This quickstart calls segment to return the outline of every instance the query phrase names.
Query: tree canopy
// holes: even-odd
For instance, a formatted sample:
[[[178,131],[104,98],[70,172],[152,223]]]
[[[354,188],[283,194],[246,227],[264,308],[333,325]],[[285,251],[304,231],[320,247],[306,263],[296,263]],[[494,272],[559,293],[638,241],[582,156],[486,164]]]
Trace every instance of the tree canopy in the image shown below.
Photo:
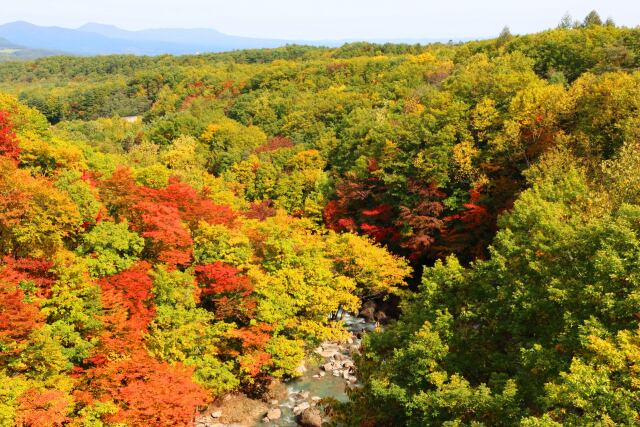
[[[179,57],[56,57],[0,64],[0,315],[0,426],[91,425],[190,425],[195,411],[228,392],[259,390],[275,379],[294,377],[307,352],[323,341],[346,339],[345,327],[331,315],[341,309],[356,313],[365,299],[399,305],[399,316],[365,338],[357,367],[361,387],[350,393],[351,402],[334,406],[336,420],[347,425],[636,425],[639,411],[638,375],[640,292],[640,70],[640,30],[616,26],[593,11],[580,23],[566,16],[557,28],[535,34],[513,35],[506,27],[497,39],[459,43],[420,45],[353,43],[334,49],[298,46]]]

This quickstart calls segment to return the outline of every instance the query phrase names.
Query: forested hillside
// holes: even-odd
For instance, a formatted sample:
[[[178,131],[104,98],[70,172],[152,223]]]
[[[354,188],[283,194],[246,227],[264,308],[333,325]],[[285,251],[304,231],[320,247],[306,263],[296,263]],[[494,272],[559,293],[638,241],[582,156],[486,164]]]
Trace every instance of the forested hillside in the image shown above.
[[[399,317],[365,338],[357,366],[361,385],[350,392],[351,402],[332,407],[334,421],[353,426],[504,425],[636,425],[640,419],[640,96],[640,29],[620,28],[592,13],[580,25],[565,19],[557,29],[518,37],[505,30],[497,39],[460,44],[406,45],[349,44],[336,49],[299,46],[198,56],[54,58],[0,64],[0,208],[0,426],[153,426],[190,425],[197,410],[231,390],[259,396],[273,380],[295,377],[306,352],[326,340],[347,337],[341,322],[330,319],[340,309],[356,313],[366,299],[399,306]]]
[[[39,49],[27,48],[23,46],[15,44],[1,37],[0,38],[0,62],[11,61],[34,59],[45,56],[59,55],[60,52],[44,50],[45,49]]]

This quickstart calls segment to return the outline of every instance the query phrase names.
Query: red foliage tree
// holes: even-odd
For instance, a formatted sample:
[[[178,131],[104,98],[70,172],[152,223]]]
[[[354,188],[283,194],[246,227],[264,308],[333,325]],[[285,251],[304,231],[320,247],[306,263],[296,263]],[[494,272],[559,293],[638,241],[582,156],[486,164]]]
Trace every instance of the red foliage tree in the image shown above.
[[[272,358],[270,354],[263,351],[254,351],[254,352],[247,354],[240,359],[240,365],[243,370],[251,377],[255,377],[259,376],[262,372],[264,367],[272,364]]]
[[[217,317],[224,319],[234,318],[244,321],[249,320],[253,315],[256,304],[255,298],[251,297],[254,288],[248,277],[241,275],[239,270],[232,266],[219,262],[211,264],[197,266],[195,270],[198,283],[202,290],[203,302],[206,306],[208,298],[213,304],[213,309]]]
[[[147,257],[163,262],[172,267],[186,265],[191,261],[192,249],[192,241],[188,226],[195,227],[199,221],[204,221],[213,224],[223,224],[232,227],[238,215],[230,206],[214,204],[208,197],[206,189],[199,193],[192,187],[171,177],[168,187],[155,189],[137,185],[130,170],[126,168],[117,168],[112,177],[99,184],[100,193],[111,214],[117,219],[125,218],[132,224],[132,228],[148,239]]]
[[[85,404],[95,400],[112,400],[122,409],[110,418],[110,422],[123,422],[133,425],[166,426],[189,425],[198,406],[205,404],[209,397],[204,389],[192,381],[193,370],[180,364],[172,365],[153,359],[144,348],[144,334],[154,315],[152,288],[153,284],[148,272],[151,266],[145,262],[140,262],[127,270],[100,280],[104,313],[103,320],[105,328],[98,351],[84,362],[91,366],[80,374],[81,385],[76,397]]]
[[[266,220],[267,218],[275,216],[277,211],[273,206],[273,202],[270,200],[264,200],[260,202],[254,202],[249,205],[249,209],[245,212],[244,211],[244,216],[249,219],[256,219],[262,221]]]
[[[16,424],[20,426],[40,427],[61,426],[65,425],[69,420],[68,416],[69,410],[69,397],[61,391],[57,390],[39,390],[35,388],[31,388],[18,398],[19,406],[17,411]]]
[[[92,187],[97,187],[100,182],[99,179],[101,175],[101,173],[94,171],[88,170],[84,170],[80,178]]]
[[[152,293],[153,283],[147,272],[151,267],[147,262],[140,262],[130,268],[115,275],[103,278],[99,282],[101,289],[101,300],[104,312],[102,320],[105,326],[101,339],[102,344],[100,350],[104,353],[97,353],[86,362],[96,364],[105,361],[104,354],[114,352],[126,354],[131,352],[135,349],[141,347],[144,334],[155,313]]]
[[[374,239],[379,242],[394,242],[399,239],[398,230],[394,225],[390,225],[391,220],[392,222],[393,211],[390,205],[385,203],[367,209],[362,210],[360,214],[360,230]]]
[[[192,380],[193,370],[178,363],[173,365],[153,359],[144,349],[139,349],[128,358],[114,360],[87,371],[85,387],[92,393],[95,399],[101,400],[110,399],[122,409],[108,421],[121,422],[136,426],[185,426],[192,425],[192,419],[199,406],[204,405],[211,398],[206,391]]]
[[[101,198],[108,209],[110,214],[114,216],[118,221],[124,218],[131,219],[135,214],[135,206],[140,200],[140,192],[141,188],[136,183],[131,169],[122,166],[118,166],[111,177],[99,183],[99,190]]]
[[[264,323],[257,323],[257,324],[241,328],[234,331],[233,336],[240,340],[242,349],[260,350],[264,349],[271,336],[273,329],[271,325]]]
[[[392,220],[394,214],[389,205],[384,202],[388,188],[376,177],[371,175],[365,178],[358,177],[353,174],[347,174],[336,186],[336,198],[327,204],[324,211],[324,221],[328,228],[338,231],[364,232],[380,243],[390,243],[397,240],[399,236]],[[369,170],[374,171],[377,167],[376,161],[370,161]]]
[[[272,362],[272,358],[270,354],[265,351],[265,347],[272,335],[273,327],[265,323],[258,323],[254,325],[244,327],[234,331],[234,337],[239,340],[241,349],[243,355],[240,359],[240,365],[247,374],[252,377],[257,377],[262,373],[265,366],[269,366]]]
[[[222,224],[231,226],[238,215],[229,206],[214,204],[211,200],[206,197],[206,190],[201,194],[188,184],[181,182],[177,178],[172,177],[167,187],[159,189],[142,188],[142,200],[174,208],[179,212],[180,218],[190,224],[194,224],[200,221],[205,221],[211,224]]]
[[[16,259],[8,256],[3,259],[4,265],[0,270],[0,273],[4,280],[17,285],[24,281],[29,282],[36,285],[36,296],[43,298],[48,298],[51,293],[51,289],[57,278],[55,274],[50,271],[53,266],[53,262],[44,259],[22,258]]]
[[[148,256],[171,266],[186,265],[191,259],[193,241],[189,232],[182,223],[180,214],[176,207],[153,203],[148,201],[138,203],[135,207],[140,217],[140,222],[133,222],[133,228],[140,232],[141,236],[150,239],[152,243],[148,247]]]
[[[442,200],[445,195],[432,183],[425,183],[415,180],[409,180],[406,191],[407,195],[404,206],[390,196],[387,187],[375,173],[379,169],[377,163],[371,159],[369,163],[369,175],[363,178],[349,173],[336,185],[336,198],[327,204],[324,211],[324,219],[327,227],[336,231],[347,231],[363,233],[418,262],[431,254],[433,245],[438,237],[444,224],[442,217],[444,207]]]
[[[196,227],[201,220],[211,224],[223,224],[227,226],[233,226],[238,215],[230,206],[214,204],[207,196],[207,190],[199,191],[173,177],[166,188],[156,189],[137,185],[129,168],[118,167],[110,178],[99,183],[100,194],[111,214],[117,219],[127,219],[131,224],[132,228],[148,239],[145,251],[147,258],[166,263],[169,267],[184,266],[191,261],[193,241],[188,227]]]
[[[486,249],[495,234],[497,214],[488,208],[483,200],[482,188],[476,188],[469,191],[470,198],[468,203],[463,204],[465,210],[459,214],[448,216],[445,220],[447,225],[446,229],[443,233],[442,244],[440,251],[442,256],[452,253],[456,253],[460,258],[466,261],[471,261],[475,259],[482,259],[486,257]]]
[[[285,148],[290,148],[294,146],[293,141],[289,138],[282,136],[276,136],[272,138],[266,143],[261,145],[254,150],[257,154],[274,151]]]
[[[44,317],[40,312],[38,306],[33,303],[25,302],[25,295],[22,289],[10,284],[0,281],[0,358],[13,355],[19,353],[29,341],[29,337],[32,331],[40,327],[44,324]]]
[[[11,123],[9,113],[5,111],[0,111],[0,155],[10,159],[16,163],[19,161],[20,148],[17,137],[13,129],[13,124]]]
[[[422,257],[427,256],[432,246],[442,230],[444,223],[441,217],[444,207],[441,201],[445,195],[439,190],[435,184],[424,185],[414,180],[410,180],[408,186],[408,192],[416,197],[416,201],[412,207],[401,206],[396,225],[400,227],[407,226],[411,228],[411,232],[408,238],[404,239],[401,246],[409,250],[409,254],[410,259],[417,260]]]
[[[16,259],[7,256],[3,259],[4,265],[0,270],[0,284],[0,343],[4,343],[4,352],[0,351],[0,356],[19,353],[29,341],[29,337],[32,331],[42,326],[45,320],[36,303],[27,301],[21,285],[28,286],[27,281],[33,286],[33,294],[37,297],[49,297],[51,287],[55,280],[54,276],[50,271],[52,263],[44,260],[28,259]]]
[[[232,266],[219,262],[211,264],[196,267],[196,273],[200,284],[203,288],[203,294],[208,295],[214,295],[230,293],[237,294],[244,296],[251,294],[253,288],[247,277],[239,275],[239,270]]]

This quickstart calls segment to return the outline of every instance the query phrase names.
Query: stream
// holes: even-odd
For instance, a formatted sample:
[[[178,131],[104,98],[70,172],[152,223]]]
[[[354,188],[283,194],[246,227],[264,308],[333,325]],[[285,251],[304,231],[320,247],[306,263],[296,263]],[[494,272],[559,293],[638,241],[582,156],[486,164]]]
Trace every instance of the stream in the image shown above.
[[[342,320],[350,335],[346,342],[324,342],[314,350],[313,354],[307,357],[301,369],[301,376],[283,383],[284,387],[275,396],[281,396],[279,400],[273,400],[269,402],[253,399],[241,394],[229,394],[214,403],[194,418],[194,427],[294,427],[300,425],[299,421],[304,420],[306,426],[320,426],[324,419],[316,403],[325,398],[331,398],[343,402],[348,401],[347,387],[359,387],[352,356],[360,350],[362,333],[374,331],[377,323],[344,312]]]
[[[297,416],[308,407],[313,407],[317,401],[323,398],[332,398],[342,402],[349,400],[346,393],[346,387],[357,387],[357,381],[353,367],[352,354],[360,349],[360,340],[358,336],[363,332],[369,332],[374,330],[376,326],[375,322],[368,322],[363,318],[345,314],[343,318],[346,329],[352,334],[346,343],[325,342],[314,351],[322,360],[318,365],[308,358],[305,372],[300,377],[287,381],[287,397],[271,407],[277,407],[282,411],[279,419],[269,421],[261,419],[256,421],[255,426],[288,427],[294,427],[299,425],[296,420]]]

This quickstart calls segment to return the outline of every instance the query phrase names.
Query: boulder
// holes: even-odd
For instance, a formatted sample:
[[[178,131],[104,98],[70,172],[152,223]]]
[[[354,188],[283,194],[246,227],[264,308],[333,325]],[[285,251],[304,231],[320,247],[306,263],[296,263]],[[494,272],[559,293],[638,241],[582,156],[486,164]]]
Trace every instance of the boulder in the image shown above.
[[[310,408],[310,404],[307,402],[303,402],[298,405],[297,405],[293,408],[293,412],[296,416],[301,414],[306,410]]]
[[[219,411],[219,410],[211,413],[211,418],[217,419],[221,417],[222,417],[222,411]]]
[[[294,393],[289,397],[292,397],[294,401],[302,401],[307,400],[310,394],[308,391],[299,391]]]
[[[277,406],[279,402],[285,400],[289,396],[289,391],[286,384],[281,381],[275,380],[270,383],[266,392],[264,398],[271,401],[271,404]]]
[[[368,321],[370,322],[375,320],[374,316],[375,314],[375,308],[373,307],[363,307],[361,311],[360,309],[359,316],[363,317]]]
[[[305,427],[322,427],[322,418],[320,410],[317,408],[308,408],[302,412],[299,418],[299,424]]]
[[[295,370],[295,373],[299,375],[303,375],[307,370],[307,369],[303,361]]]
[[[374,314],[374,318],[378,321],[380,322],[384,322],[387,320],[387,316],[385,312],[383,311],[378,311]]]
[[[338,350],[329,349],[327,350],[323,350],[317,353],[321,356],[325,358],[330,358],[337,354],[338,352]]]
[[[280,408],[271,408],[267,413],[266,417],[270,420],[275,420],[280,419],[282,414]]]
[[[322,350],[336,350],[336,352],[339,348],[339,345],[336,343],[324,343],[320,346],[324,349]]]
[[[328,362],[324,364],[322,368],[326,372],[332,371],[334,368],[334,363],[332,362]]]

